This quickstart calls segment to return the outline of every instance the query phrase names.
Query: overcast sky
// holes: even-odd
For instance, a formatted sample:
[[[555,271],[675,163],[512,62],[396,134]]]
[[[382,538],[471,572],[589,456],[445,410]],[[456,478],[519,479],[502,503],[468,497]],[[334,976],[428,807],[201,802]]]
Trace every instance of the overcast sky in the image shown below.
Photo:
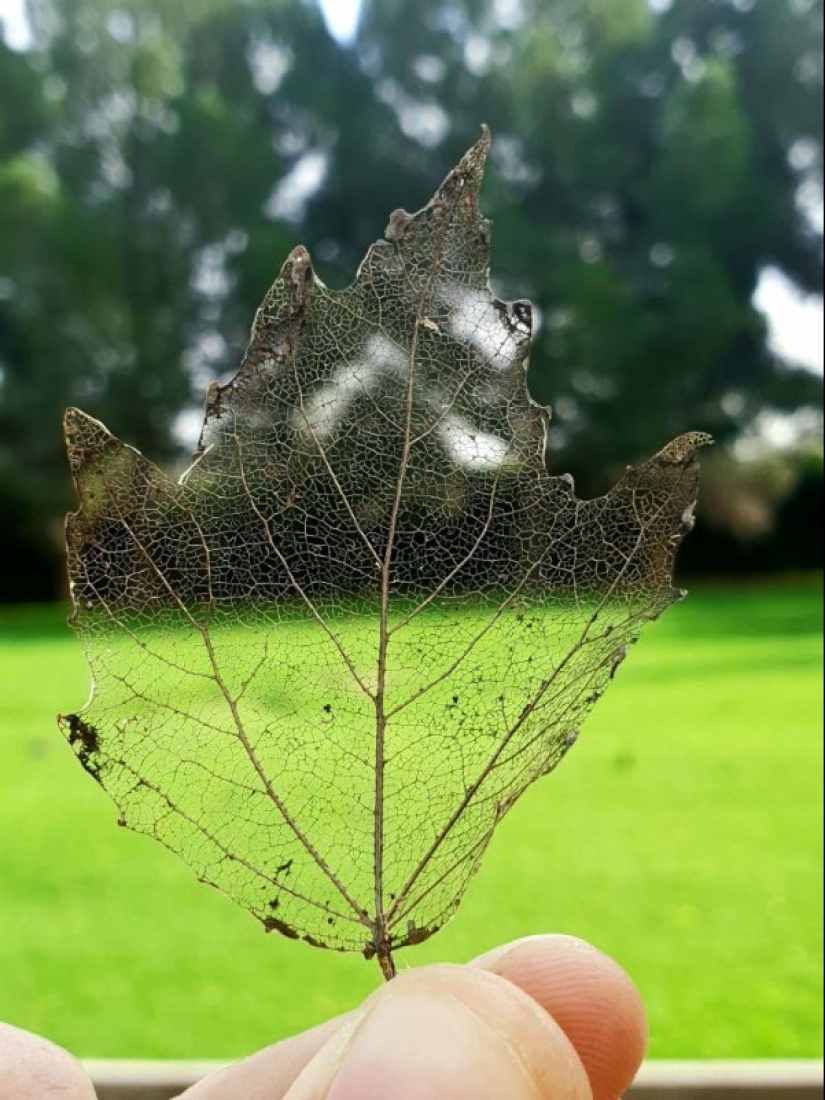
[[[758,306],[769,318],[772,331],[772,345],[777,353],[787,359],[804,365],[820,373],[825,369],[825,354],[823,350],[823,302],[820,297],[804,295],[777,269],[765,269],[755,300]],[[351,39],[356,30],[362,0],[318,0],[332,33],[341,40]],[[25,0],[0,0],[0,19],[3,23],[5,40],[11,47],[21,49],[27,47],[29,36],[24,11]],[[652,5],[659,8],[668,5],[669,0],[650,0]]]
[[[354,35],[357,25],[361,7],[361,0],[319,0],[321,8],[324,14],[331,32],[343,40],[349,39]],[[0,0],[1,5],[4,0]]]

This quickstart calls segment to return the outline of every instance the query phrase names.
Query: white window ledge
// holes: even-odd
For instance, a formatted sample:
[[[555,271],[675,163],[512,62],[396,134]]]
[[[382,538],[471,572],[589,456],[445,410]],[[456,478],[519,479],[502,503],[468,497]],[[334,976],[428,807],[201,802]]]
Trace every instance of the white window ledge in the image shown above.
[[[823,1100],[823,1066],[821,1062],[765,1062],[742,1063],[706,1062],[664,1062],[648,1064],[628,1094],[628,1100]],[[122,1062],[91,1061],[84,1063],[97,1088],[99,1100],[170,1100],[205,1075],[221,1067],[222,1063]]]

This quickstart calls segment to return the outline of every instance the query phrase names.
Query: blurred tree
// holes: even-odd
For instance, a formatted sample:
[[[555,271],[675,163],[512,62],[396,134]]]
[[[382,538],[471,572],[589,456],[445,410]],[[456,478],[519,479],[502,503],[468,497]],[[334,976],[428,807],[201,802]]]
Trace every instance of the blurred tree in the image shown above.
[[[0,500],[4,533],[0,599],[36,594],[69,492],[58,428],[63,406],[77,402],[159,460],[179,458],[178,417],[200,400],[207,379],[235,368],[253,311],[289,249],[300,240],[309,246],[323,278],[343,284],[394,206],[417,207],[487,120],[497,139],[486,205],[499,224],[494,263],[503,296],[533,298],[542,313],[530,379],[536,397],[555,404],[552,462],[575,472],[582,492],[598,492],[622,465],[687,427],[702,427],[731,440],[764,410],[821,405],[822,381],[769,353],[765,321],[752,302],[762,269],[777,265],[805,290],[822,290],[822,237],[806,212],[822,184],[822,0],[677,0],[656,14],[645,0],[367,0],[358,39],[349,49],[331,39],[313,0],[200,0],[180,6],[157,0],[29,0],[34,45],[22,55],[0,46]],[[22,563],[30,563],[31,590],[20,585]]]
[[[289,244],[289,238],[264,219],[263,207],[280,170],[265,99],[260,95],[247,54],[266,32],[251,12],[229,20],[221,0],[206,0],[182,10],[154,0],[121,6],[94,0],[44,1],[31,6],[35,46],[27,56],[0,53],[0,84],[4,107],[0,138],[0,506],[5,514],[0,598],[24,598],[53,590],[59,569],[21,585],[21,571],[36,548],[38,564],[59,554],[59,515],[71,503],[59,423],[65,406],[79,403],[160,460],[172,461],[181,453],[174,422],[215,370],[228,367],[220,323],[235,305],[248,327],[252,306]],[[253,292],[237,294],[230,263],[250,239],[273,252]],[[303,21],[326,43],[320,17],[307,15]],[[268,18],[285,22],[278,4],[269,4]]]
[[[378,99],[391,106],[400,131],[424,147],[428,175],[444,167],[486,118],[496,132],[498,179],[490,186],[492,211],[499,223],[495,265],[506,293],[533,298],[545,315],[533,360],[532,385],[536,396],[557,406],[553,435],[558,469],[572,467],[585,491],[603,489],[617,465],[655,448],[662,437],[699,423],[725,442],[768,405],[781,410],[821,404],[821,380],[770,355],[764,319],[752,303],[763,267],[775,263],[808,291],[822,290],[822,242],[799,200],[801,187],[822,181],[822,0],[676,0],[664,14],[655,14],[645,0],[419,0],[413,20],[404,0],[371,0],[358,45],[364,65],[373,75]],[[341,143],[332,176],[342,179],[358,138]],[[323,194],[309,214],[315,225],[330,197]],[[398,170],[404,174],[404,142],[396,135]]]

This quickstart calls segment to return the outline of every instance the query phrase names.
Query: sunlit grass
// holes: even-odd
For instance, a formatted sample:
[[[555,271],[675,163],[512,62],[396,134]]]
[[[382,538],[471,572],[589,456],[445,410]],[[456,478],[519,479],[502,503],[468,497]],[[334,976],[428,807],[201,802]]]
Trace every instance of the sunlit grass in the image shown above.
[[[802,586],[784,591],[700,593],[651,629],[590,721],[580,744],[557,774],[534,789],[505,822],[455,922],[430,943],[406,954],[406,963],[463,959],[508,938],[551,930],[583,935],[617,956],[636,978],[651,1008],[655,1057],[811,1057],[819,1053],[822,1009],[821,984],[821,591]],[[77,709],[89,693],[85,665],[57,610],[0,612],[0,1018],[49,1035],[85,1056],[233,1057],[350,1006],[378,980],[376,966],[262,935],[260,926],[218,895],[196,884],[189,869],[158,845],[115,827],[115,808],[79,768],[53,722],[57,712]]]

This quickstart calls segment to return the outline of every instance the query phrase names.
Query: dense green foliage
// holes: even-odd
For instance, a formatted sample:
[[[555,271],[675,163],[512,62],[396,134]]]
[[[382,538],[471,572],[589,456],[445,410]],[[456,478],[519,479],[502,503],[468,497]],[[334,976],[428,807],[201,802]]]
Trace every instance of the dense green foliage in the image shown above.
[[[652,1019],[652,1054],[657,1057],[815,1057],[820,1051],[822,1018],[821,685],[822,587],[792,587],[785,590],[699,593],[655,627],[587,727],[578,751],[520,804],[493,845],[460,919],[408,961],[463,960],[510,937],[556,930],[587,937],[625,963],[646,996]],[[106,796],[81,775],[67,745],[48,728],[57,709],[86,694],[86,668],[56,609],[0,613],[0,807],[15,841],[0,847],[0,1017],[48,1035],[87,1056],[234,1057],[352,1006],[377,981],[373,965],[272,938],[219,894],[207,895],[180,861],[146,839],[113,828],[115,812]]]
[[[180,457],[173,427],[182,411],[201,402],[206,381],[236,367],[254,309],[292,244],[305,242],[331,284],[344,284],[399,197],[414,210],[487,120],[497,136],[496,167],[484,204],[498,221],[494,262],[503,295],[532,297],[544,315],[531,370],[533,390],[558,410],[552,438],[554,472],[572,467],[585,493],[604,487],[620,467],[685,429],[704,429],[729,440],[765,408],[792,410],[820,403],[821,381],[768,353],[764,320],[751,303],[763,267],[776,264],[808,291],[822,287],[821,241],[798,199],[822,177],[822,0],[677,0],[659,15],[643,0],[375,0],[366,6],[356,45],[346,48],[331,38],[315,5],[297,0],[260,0],[242,5],[206,0],[180,6],[154,0],[43,0],[33,6],[34,45],[21,55],[0,45],[0,500],[4,533],[0,599],[41,595],[58,584],[59,516],[70,501],[58,426],[63,407],[76,402],[160,461]]]

